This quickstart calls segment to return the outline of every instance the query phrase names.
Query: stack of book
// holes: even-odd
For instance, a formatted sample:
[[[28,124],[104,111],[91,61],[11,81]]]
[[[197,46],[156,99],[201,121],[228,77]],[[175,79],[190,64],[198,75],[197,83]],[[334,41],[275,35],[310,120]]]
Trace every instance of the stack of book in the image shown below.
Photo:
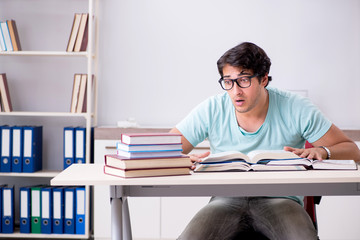
[[[88,75],[86,74],[74,74],[74,79],[73,86],[71,103],[70,110],[71,113],[79,113],[86,112],[87,110],[87,93]],[[93,77],[91,81],[92,87],[91,89],[93,89],[94,81],[94,76],[91,77]]]
[[[75,13],[73,23],[71,30],[69,39],[66,51],[69,52],[75,52],[86,51],[87,47],[88,39],[88,22],[89,14],[87,13]]]
[[[181,134],[165,133],[134,133],[132,134],[122,134],[121,141],[117,143],[117,154],[113,154],[105,155],[105,161],[104,172],[107,174],[126,178],[137,177],[164,176],[190,174],[191,161],[189,157],[182,154]]]
[[[0,22],[0,51],[21,51],[21,47],[18,33],[15,21],[13,20],[6,20],[8,21]]]

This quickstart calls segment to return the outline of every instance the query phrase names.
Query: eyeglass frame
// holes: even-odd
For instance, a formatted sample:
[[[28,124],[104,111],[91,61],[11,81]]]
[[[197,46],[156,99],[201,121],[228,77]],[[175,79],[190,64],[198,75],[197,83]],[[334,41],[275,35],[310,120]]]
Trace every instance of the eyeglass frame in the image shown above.
[[[222,89],[226,91],[233,89],[234,85],[234,83],[235,81],[237,85],[241,88],[249,88],[251,86],[251,82],[252,78],[256,77],[259,75],[257,74],[253,74],[255,75],[248,76],[244,75],[246,76],[239,76],[238,78],[234,79],[227,79],[225,80],[230,80],[232,83],[232,84],[231,88],[227,89],[224,88],[221,82],[224,81],[224,78],[222,76],[218,81]],[[240,86],[239,82],[238,84],[238,79],[242,78],[243,77],[249,78],[249,86],[245,87]]]

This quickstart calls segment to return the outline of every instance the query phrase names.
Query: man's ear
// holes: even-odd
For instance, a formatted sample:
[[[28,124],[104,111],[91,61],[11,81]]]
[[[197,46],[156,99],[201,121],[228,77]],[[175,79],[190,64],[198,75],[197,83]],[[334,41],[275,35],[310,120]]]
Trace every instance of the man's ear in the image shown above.
[[[268,77],[268,73],[266,73],[264,77],[262,77],[260,84],[265,87],[268,85],[269,81]]]

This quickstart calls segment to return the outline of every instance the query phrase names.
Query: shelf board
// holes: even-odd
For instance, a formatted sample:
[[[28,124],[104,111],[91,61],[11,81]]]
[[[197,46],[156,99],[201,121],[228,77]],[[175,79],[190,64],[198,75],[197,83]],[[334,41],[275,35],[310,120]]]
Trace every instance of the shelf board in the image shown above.
[[[14,56],[79,56],[84,57],[88,56],[88,52],[75,52],[57,51],[3,51],[1,52],[0,53],[0,57],[1,55]]]
[[[39,238],[46,239],[86,239],[89,237],[83,234],[38,234],[30,233],[28,234],[24,233],[20,233],[19,229],[15,229],[14,233],[7,234],[1,233],[0,234],[0,238],[4,238],[8,239],[13,238],[18,239],[31,238],[41,239]]]
[[[0,116],[38,116],[45,117],[43,116],[56,117],[86,117],[87,115],[87,113],[79,113],[61,112],[36,112],[18,111],[14,111],[10,112],[0,112]]]
[[[40,170],[42,171],[32,172],[34,173],[20,172],[0,172],[0,177],[4,176],[7,177],[37,177],[37,178],[41,177],[48,178],[52,178],[58,175],[61,171],[56,171],[44,170]]]

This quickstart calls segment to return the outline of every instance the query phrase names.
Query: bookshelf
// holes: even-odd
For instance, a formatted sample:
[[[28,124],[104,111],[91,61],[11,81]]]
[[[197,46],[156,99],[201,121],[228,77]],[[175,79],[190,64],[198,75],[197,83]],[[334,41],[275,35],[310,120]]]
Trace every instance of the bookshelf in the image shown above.
[[[48,111],[17,110],[17,106],[13,104],[14,111],[10,112],[0,112],[0,119],[8,125],[29,125],[32,121],[34,125],[40,125],[47,124],[47,118],[54,122],[62,122],[79,123],[86,128],[86,163],[90,163],[91,159],[91,128],[97,124],[97,97],[98,45],[97,22],[98,8],[99,0],[81,0],[74,2],[71,0],[67,0],[67,4],[71,10],[72,18],[76,12],[84,12],[83,8],[89,13],[88,26],[88,42],[86,51],[78,52],[66,52],[66,41],[60,46],[63,50],[33,50],[31,46],[27,47],[26,41],[32,41],[25,37],[19,32],[22,51],[0,51],[0,59],[6,58],[6,66],[0,70],[7,73],[7,67],[11,69],[11,65],[15,65],[24,58],[31,58],[31,65],[41,64],[51,59],[56,59],[60,58],[67,62],[80,61],[86,72],[80,69],[79,71],[87,74],[90,80],[94,75],[94,84],[86,84],[87,93],[93,93],[86,95],[87,111],[80,113],[70,113],[70,100],[64,103],[69,110],[68,112],[62,110],[58,111],[55,109]],[[57,167],[46,170],[46,166],[52,166],[52,164],[46,164],[44,169],[44,162],[48,162],[55,161],[50,157],[43,156],[43,170],[31,173],[0,172],[0,181],[15,185],[27,181],[25,185],[32,185],[32,181],[37,184],[39,181],[50,185],[50,179],[54,177],[64,169]],[[39,239],[89,239],[92,235],[91,228],[90,208],[91,200],[90,187],[86,186],[86,195],[85,234],[36,234],[32,233],[28,234],[20,233],[16,226],[14,233],[10,234],[0,233],[0,239],[30,239],[34,238]],[[41,4],[40,11],[31,9],[26,14],[33,14],[45,18],[57,17],[58,14],[57,9],[45,0],[40,0]],[[52,145],[56,145],[60,148],[59,152],[63,152],[62,134],[58,132],[55,138],[53,133],[46,137],[47,132],[44,127],[43,136]],[[19,15],[24,14],[24,8],[19,8],[19,2],[6,1],[2,3],[9,13],[19,11]],[[29,34],[36,34],[38,26],[29,21],[20,22]],[[69,83],[68,85],[72,87],[73,78],[61,79],[61,81]],[[66,33],[66,39],[70,36],[71,25],[66,25]],[[19,194],[19,187],[15,187],[15,197]],[[13,88],[16,82],[9,87],[12,94],[15,90]],[[8,14],[9,18],[17,20],[16,15],[14,16]],[[15,209],[19,207],[19,202],[15,202]],[[77,7],[78,4],[82,6],[80,11]],[[15,219],[19,221],[19,216],[15,215]],[[68,93],[71,93],[72,89],[68,88]],[[69,72],[73,75],[78,72]],[[62,160],[62,156],[56,158]],[[19,29],[19,22],[17,21],[18,28]],[[11,81],[10,76],[7,81]],[[75,5],[72,9],[71,5]]]

